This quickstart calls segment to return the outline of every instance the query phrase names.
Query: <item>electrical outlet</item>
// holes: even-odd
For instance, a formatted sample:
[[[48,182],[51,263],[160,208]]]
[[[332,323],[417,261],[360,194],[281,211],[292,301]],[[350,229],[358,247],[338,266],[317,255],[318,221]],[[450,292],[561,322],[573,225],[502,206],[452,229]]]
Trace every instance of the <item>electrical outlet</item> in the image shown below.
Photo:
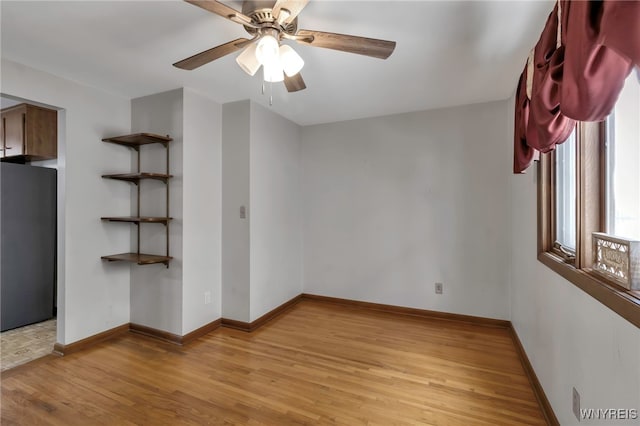
[[[443,294],[443,283],[435,283],[435,293],[438,294]]]
[[[206,291],[204,294],[204,303],[206,304],[210,304],[211,302],[211,293],[210,291]]]
[[[572,409],[574,414],[578,420],[579,422],[580,420],[580,395],[574,386],[572,393]]]

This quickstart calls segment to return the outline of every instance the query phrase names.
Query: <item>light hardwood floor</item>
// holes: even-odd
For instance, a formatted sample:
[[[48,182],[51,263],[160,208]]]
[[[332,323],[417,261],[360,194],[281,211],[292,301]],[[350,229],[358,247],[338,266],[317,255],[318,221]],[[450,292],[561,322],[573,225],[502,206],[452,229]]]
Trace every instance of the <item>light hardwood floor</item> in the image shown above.
[[[392,314],[316,301],[305,300],[253,333],[221,328],[183,347],[173,345],[130,333],[63,358],[48,357],[2,373],[1,425],[188,424],[263,424],[278,425],[301,424],[372,424],[497,425],[544,424],[543,417],[517,355],[508,331],[504,329]]]

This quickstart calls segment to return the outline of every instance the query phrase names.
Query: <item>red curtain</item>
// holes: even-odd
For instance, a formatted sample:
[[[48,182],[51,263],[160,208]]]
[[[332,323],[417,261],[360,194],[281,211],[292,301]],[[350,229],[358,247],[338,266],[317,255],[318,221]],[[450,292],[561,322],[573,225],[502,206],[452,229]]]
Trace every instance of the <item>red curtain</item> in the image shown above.
[[[603,15],[601,22],[600,41],[601,44],[616,51],[621,55],[627,57],[634,63],[636,67],[640,67],[640,2],[637,0],[633,1],[608,1],[604,2]]]
[[[556,144],[562,143],[569,137],[575,126],[575,121],[565,116],[561,111],[560,105],[561,95],[561,83],[553,75],[558,73],[556,64],[563,50],[557,49],[558,10],[556,6],[550,15],[534,51],[534,70],[529,122],[535,129],[537,137],[528,141],[528,145],[543,153],[553,150]]]
[[[614,107],[625,80],[632,68],[631,59],[600,43],[607,35],[601,25],[604,16],[605,4],[610,3],[606,9],[614,11],[621,2],[583,1],[562,0],[561,4],[562,10],[562,37],[564,48],[564,63],[562,75],[560,109],[566,115],[581,121],[600,121],[605,119]],[[608,26],[610,33],[628,35],[629,29],[618,26],[613,26],[611,22]],[[635,39],[636,48],[640,48],[640,39]],[[640,2],[626,2],[636,4],[636,9],[640,10]],[[632,27],[637,27],[640,22],[636,22]],[[630,39],[625,46],[632,44]]]
[[[549,17],[534,52],[533,89],[531,99],[521,97],[526,88],[526,70],[521,74],[516,97],[514,152],[514,173],[522,173],[529,167],[536,151],[549,152],[569,137],[576,121],[599,121],[605,119],[613,109],[626,78],[635,65],[640,67],[640,1],[577,1],[561,0],[559,9],[557,5]],[[559,10],[561,17],[561,45],[557,47],[557,31]]]
[[[527,129],[529,121],[529,100],[526,93],[527,75],[526,66],[521,76],[516,90],[515,101],[514,144],[513,173],[523,173],[533,162],[536,150],[527,144]]]

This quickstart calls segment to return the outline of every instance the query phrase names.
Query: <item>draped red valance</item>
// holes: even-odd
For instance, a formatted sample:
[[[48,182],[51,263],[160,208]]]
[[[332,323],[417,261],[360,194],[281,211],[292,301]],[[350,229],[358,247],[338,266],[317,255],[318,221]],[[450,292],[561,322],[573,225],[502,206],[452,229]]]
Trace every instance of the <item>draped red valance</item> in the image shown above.
[[[566,115],[581,121],[599,121],[605,119],[612,110],[623,87],[625,79],[632,69],[631,59],[615,50],[601,44],[604,37],[601,24],[605,11],[614,12],[622,2],[618,1],[609,2],[595,1],[574,1],[562,0],[561,4],[562,12],[562,36],[564,51],[564,57],[561,87],[561,111]],[[629,32],[626,28],[609,26],[609,32]],[[637,47],[640,50],[640,39],[636,39]],[[639,20],[634,26],[640,25]],[[606,9],[605,3],[609,3]]]
[[[603,7],[603,15],[600,25],[600,43],[618,52],[619,54],[628,58],[634,63],[636,67],[640,67],[640,5],[638,0],[631,0],[627,1],[605,1]]]
[[[534,51],[534,71],[532,81],[532,94],[530,102],[530,115],[529,122],[535,129],[537,138],[528,140],[529,146],[543,153],[553,150],[556,144],[564,142],[568,137],[575,126],[575,120],[568,118],[560,109],[561,93],[561,82],[557,79],[558,67],[558,55],[563,51],[557,48],[558,10],[556,6],[550,15]]]
[[[514,143],[515,143],[513,168],[515,173],[526,170],[533,162],[536,150],[527,144],[527,131],[529,115],[529,100],[526,92],[527,70],[526,67],[521,76],[516,90],[515,101]]]
[[[624,81],[635,65],[640,67],[640,1],[576,1],[562,0],[554,8],[534,49],[533,59],[533,76],[527,75],[527,66],[521,75],[516,93],[514,143],[514,173],[521,173],[529,167],[536,152],[548,152],[567,139],[575,125],[576,121],[603,121],[611,112],[623,87]],[[531,99],[526,96],[527,76],[532,81]]]

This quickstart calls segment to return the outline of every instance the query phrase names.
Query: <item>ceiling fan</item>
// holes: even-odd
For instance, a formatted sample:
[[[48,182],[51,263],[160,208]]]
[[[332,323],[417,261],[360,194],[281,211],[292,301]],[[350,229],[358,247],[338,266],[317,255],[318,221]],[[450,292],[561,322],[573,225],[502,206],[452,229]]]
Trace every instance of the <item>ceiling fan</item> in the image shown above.
[[[173,64],[177,68],[192,70],[236,51],[245,49],[235,60],[243,70],[253,77],[262,65],[265,81],[270,82],[283,81],[288,92],[294,92],[307,88],[300,72],[305,62],[289,45],[280,43],[284,40],[291,40],[301,44],[359,54],[382,59],[388,58],[395,49],[396,42],[355,36],[310,30],[298,29],[298,15],[310,0],[286,0],[268,1],[261,0],[243,1],[242,13],[216,0],[184,0],[187,2],[242,25],[252,38],[239,38],[199,53]]]

